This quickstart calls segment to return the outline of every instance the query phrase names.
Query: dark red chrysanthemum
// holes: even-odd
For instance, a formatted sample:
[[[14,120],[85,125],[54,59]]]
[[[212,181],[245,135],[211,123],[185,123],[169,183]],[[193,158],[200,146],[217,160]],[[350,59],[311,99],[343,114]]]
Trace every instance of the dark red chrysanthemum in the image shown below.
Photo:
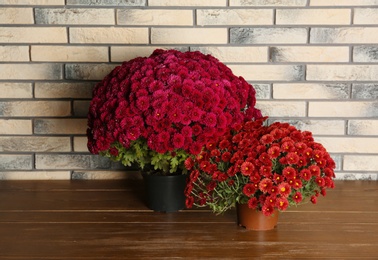
[[[234,75],[228,67],[212,56],[203,54],[199,52],[182,52],[175,50],[165,50],[157,49],[148,57],[140,57],[124,62],[115,68],[100,82],[95,87],[88,115],[88,148],[93,154],[108,150],[112,143],[128,144],[139,138],[138,134],[143,132],[143,137],[148,140],[151,135],[158,135],[161,131],[176,132],[192,139],[191,143],[196,143],[196,136],[204,132],[212,136],[219,136],[235,124],[239,124],[260,114],[254,107],[256,102],[254,88],[242,78]],[[158,146],[161,153],[171,150],[173,145],[166,142],[164,148],[151,142],[147,142],[149,149],[155,150]],[[142,117],[142,123],[134,126],[137,130],[129,127],[129,118],[136,115]],[[199,151],[198,147],[193,148],[189,145],[185,145],[180,148],[189,153]],[[111,132],[110,137],[102,138],[107,142],[101,141],[100,135]],[[182,129],[187,126],[192,127],[192,134]],[[174,143],[177,148],[179,143],[176,138]],[[201,140],[202,145],[208,140]],[[248,106],[248,113],[244,110]],[[118,138],[122,132],[122,138]],[[159,122],[164,119],[164,123]]]
[[[243,194],[244,194],[248,197],[252,196],[256,191],[256,187],[252,184],[248,183],[250,184],[246,184],[243,188]]]
[[[246,176],[247,176],[251,175],[255,168],[255,166],[250,162],[246,162],[242,163],[242,164],[240,169],[242,174]]]
[[[293,197],[293,201],[298,204],[299,203],[301,202],[303,197],[302,198],[302,193],[298,192],[296,192]]]

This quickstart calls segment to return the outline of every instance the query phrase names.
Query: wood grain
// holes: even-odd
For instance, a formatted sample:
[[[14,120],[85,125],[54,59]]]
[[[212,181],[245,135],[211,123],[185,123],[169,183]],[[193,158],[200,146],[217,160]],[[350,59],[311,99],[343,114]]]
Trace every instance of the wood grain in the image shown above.
[[[236,225],[236,217],[234,209],[218,216],[205,209],[194,209],[171,213],[160,213],[149,210],[145,205],[145,192],[142,180],[121,180],[117,181],[0,181],[0,259],[235,259],[378,259],[378,182],[366,181],[337,181],[335,189],[329,191],[326,197],[321,197],[316,205],[308,204],[280,213],[278,227],[274,230],[262,232],[248,231]]]

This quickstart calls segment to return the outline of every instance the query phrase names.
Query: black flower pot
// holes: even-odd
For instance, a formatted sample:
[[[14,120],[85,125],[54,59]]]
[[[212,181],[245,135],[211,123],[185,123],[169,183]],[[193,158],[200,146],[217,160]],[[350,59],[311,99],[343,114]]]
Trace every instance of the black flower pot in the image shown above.
[[[169,176],[158,175],[142,174],[144,181],[146,189],[147,195],[147,206],[151,209],[155,211],[162,212],[175,212],[185,208],[185,196],[184,192],[186,184],[187,175],[167,175]]]

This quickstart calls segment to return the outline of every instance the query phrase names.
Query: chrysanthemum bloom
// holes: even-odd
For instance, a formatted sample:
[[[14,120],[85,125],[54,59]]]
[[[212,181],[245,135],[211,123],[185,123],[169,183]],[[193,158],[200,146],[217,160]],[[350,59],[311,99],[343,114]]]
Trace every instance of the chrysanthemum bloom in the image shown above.
[[[241,173],[246,176],[247,176],[251,175],[255,168],[255,166],[250,162],[244,162],[241,166]]]
[[[276,204],[275,206],[279,209],[277,210],[283,211],[287,209],[289,205],[289,203],[287,199],[282,197],[281,197],[276,200]]]
[[[227,178],[218,181],[215,188],[207,196],[212,199],[205,204],[211,207],[215,212],[220,213],[230,208],[236,204],[248,203],[249,207],[261,211],[266,215],[271,215],[274,210],[285,211],[290,205],[297,205],[308,201],[307,197],[315,204],[320,194],[326,194],[325,189],[333,187],[334,172],[335,164],[323,146],[313,141],[311,134],[307,132],[303,133],[287,123],[276,122],[269,126],[262,126],[263,118],[256,121],[249,121],[227,133],[214,144],[218,150],[220,146],[231,155],[231,160],[219,160],[216,154],[212,153],[214,147],[205,147],[203,153],[205,158],[215,164],[220,172],[227,172]],[[197,194],[202,192],[202,184],[211,181],[207,176],[205,170],[201,172],[191,193]],[[198,159],[193,169],[199,169],[202,161]],[[193,203],[198,206],[200,201]],[[252,171],[250,166],[254,167]]]
[[[248,202],[248,207],[252,209],[256,209],[258,206],[258,201],[256,197],[253,197],[249,199]]]
[[[259,183],[259,188],[263,193],[267,193],[271,190],[273,183],[271,179],[265,178]]]
[[[281,196],[286,197],[288,197],[291,191],[291,188],[289,184],[284,182],[278,185],[278,190],[281,195]]]
[[[264,204],[262,208],[262,212],[265,216],[269,216],[273,214],[274,210],[274,207],[271,205]]]
[[[246,184],[243,189],[243,193],[247,196],[249,197],[250,196],[254,194],[256,190],[255,186],[252,184]]]
[[[124,62],[112,70],[94,89],[88,115],[88,148],[91,153],[98,154],[120,161],[126,165],[130,165],[135,162],[142,168],[146,165],[152,165],[162,171],[173,173],[178,167],[183,168],[183,162],[189,154],[197,154],[209,140],[221,136],[235,125],[239,125],[245,121],[261,117],[260,111],[255,108],[255,91],[252,86],[241,77],[234,75],[230,69],[214,57],[197,52],[182,52],[175,50],[156,50],[148,57],[140,57]],[[173,160],[171,151],[175,151],[175,159]],[[117,156],[113,149],[118,149]]]
[[[294,202],[297,203],[297,204],[301,202],[303,197],[302,198],[302,193],[298,192],[296,192],[293,197]]]

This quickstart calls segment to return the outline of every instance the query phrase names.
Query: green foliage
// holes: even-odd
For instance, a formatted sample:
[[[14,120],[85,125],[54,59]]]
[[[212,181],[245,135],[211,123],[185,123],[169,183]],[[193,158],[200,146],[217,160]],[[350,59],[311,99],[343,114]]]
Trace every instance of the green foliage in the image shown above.
[[[170,152],[163,153],[159,153],[155,151],[149,149],[145,140],[140,138],[132,142],[128,148],[125,148],[121,143],[117,142],[113,144],[111,148],[99,154],[103,156],[109,158],[113,161],[118,162],[120,161],[123,165],[127,166],[131,166],[136,163],[140,169],[147,173],[158,172],[165,175],[173,174],[179,171],[183,174],[188,173],[184,166],[184,162],[188,156],[188,155],[185,151],[181,149]]]

